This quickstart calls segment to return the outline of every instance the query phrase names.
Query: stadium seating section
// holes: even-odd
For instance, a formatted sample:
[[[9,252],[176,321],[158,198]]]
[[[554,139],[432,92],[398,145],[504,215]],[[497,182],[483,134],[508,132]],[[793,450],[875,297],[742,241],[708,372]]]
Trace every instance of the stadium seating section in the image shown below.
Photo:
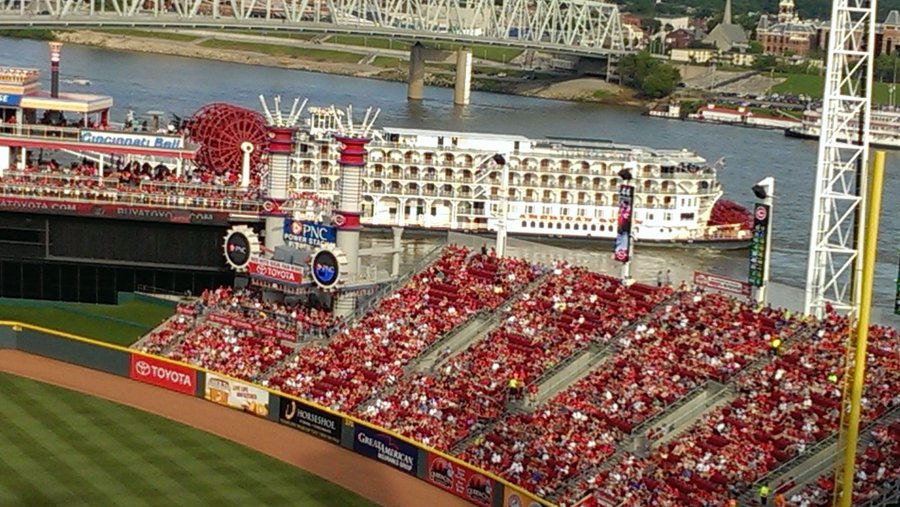
[[[808,460],[815,447],[837,434],[845,366],[848,320],[831,312],[823,321],[759,307],[721,295],[681,288],[623,285],[616,278],[565,264],[547,267],[449,245],[436,260],[354,322],[342,323],[323,310],[265,302],[257,291],[224,289],[207,292],[137,344],[140,349],[264,384],[367,419],[495,473],[543,497],[570,506],[588,497],[596,505],[705,507],[723,505],[765,482],[777,468]],[[854,504],[861,505],[900,483],[900,337],[895,329],[875,326],[870,331],[861,441]],[[831,475],[804,484],[782,483],[778,492],[789,492],[788,505],[815,507],[830,504]],[[543,382],[585,353],[596,357],[585,372],[537,405],[531,403]],[[664,427],[656,423],[683,403],[714,391],[725,395],[682,428]],[[441,354],[442,343],[477,316],[489,329],[455,354]],[[415,367],[425,355],[438,358],[432,367]],[[641,452],[632,445],[639,434],[650,438]]]

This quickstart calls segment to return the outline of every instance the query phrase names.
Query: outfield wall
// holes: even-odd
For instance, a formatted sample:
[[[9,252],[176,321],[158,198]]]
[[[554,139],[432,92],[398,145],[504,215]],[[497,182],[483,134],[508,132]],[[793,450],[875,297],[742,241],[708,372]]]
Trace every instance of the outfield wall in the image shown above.
[[[234,408],[304,432],[418,478],[481,507],[555,507],[551,503],[538,498],[497,476],[388,430],[296,397],[190,365],[85,338],[17,322],[0,321],[0,348],[13,349],[102,371]]]

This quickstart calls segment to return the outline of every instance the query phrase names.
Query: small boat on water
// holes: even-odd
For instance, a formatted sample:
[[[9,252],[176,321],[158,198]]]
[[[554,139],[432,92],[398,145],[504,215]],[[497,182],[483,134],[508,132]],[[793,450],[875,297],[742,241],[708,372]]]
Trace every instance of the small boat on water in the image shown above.
[[[871,146],[891,149],[900,150],[900,107],[884,106],[878,109],[873,108],[871,112],[871,123],[870,127],[871,137]],[[822,114],[821,109],[804,111],[801,125],[785,129],[785,136],[806,139],[818,139],[820,135],[821,119]],[[857,119],[852,119],[849,126],[851,131],[856,131],[858,124]]]
[[[71,84],[83,86],[91,86],[92,82],[90,80],[82,78],[72,78],[74,79],[70,79],[63,81],[69,84]]]

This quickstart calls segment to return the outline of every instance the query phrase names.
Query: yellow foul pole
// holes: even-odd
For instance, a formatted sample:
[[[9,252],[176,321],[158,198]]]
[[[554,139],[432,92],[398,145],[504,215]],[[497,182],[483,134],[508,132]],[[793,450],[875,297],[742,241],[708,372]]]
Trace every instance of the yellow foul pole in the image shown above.
[[[864,387],[868,334],[870,322],[876,253],[882,192],[885,156],[884,151],[877,151],[874,155],[869,191],[863,256],[862,285],[855,352],[854,367],[850,394],[851,398],[849,418],[846,428],[846,446],[844,453],[843,471],[839,498],[835,498],[835,503],[841,507],[852,507],[854,473],[861,411],[861,400]]]

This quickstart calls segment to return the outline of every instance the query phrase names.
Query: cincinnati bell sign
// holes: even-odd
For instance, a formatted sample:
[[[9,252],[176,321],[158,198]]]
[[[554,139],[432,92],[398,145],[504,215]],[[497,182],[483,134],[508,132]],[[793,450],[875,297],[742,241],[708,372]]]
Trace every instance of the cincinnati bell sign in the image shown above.
[[[180,137],[148,134],[137,134],[105,131],[81,130],[79,133],[79,142],[83,143],[100,145],[175,150],[184,149],[184,139]]]

